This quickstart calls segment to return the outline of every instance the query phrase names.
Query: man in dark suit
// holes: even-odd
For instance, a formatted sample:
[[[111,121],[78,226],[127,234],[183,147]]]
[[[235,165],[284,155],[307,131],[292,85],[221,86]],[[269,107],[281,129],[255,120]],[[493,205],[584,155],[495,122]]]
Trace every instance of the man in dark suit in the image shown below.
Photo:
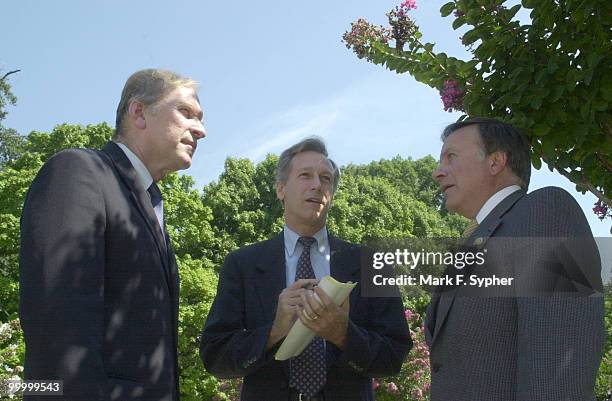
[[[575,200],[560,188],[548,187],[526,194],[530,176],[530,147],[524,136],[510,125],[491,119],[479,118],[453,124],[445,129],[439,167],[432,173],[444,194],[447,209],[474,220],[463,238],[464,244],[486,253],[486,262],[458,273],[466,277],[489,278],[496,276],[512,278],[511,285],[498,284],[485,289],[463,282],[438,290],[431,299],[426,322],[426,337],[430,348],[431,370],[431,401],[594,401],[594,386],[603,346],[603,301],[599,253],[584,215]]]
[[[118,400],[175,401],[179,399],[177,352],[179,278],[175,259],[164,224],[161,192],[155,183],[171,172],[189,167],[199,139],[205,136],[195,81],[168,71],[149,69],[136,72],[126,82],[118,108],[114,140],[102,150],[72,149],[59,152],[42,167],[27,194],[21,221],[20,274],[20,317],[26,342],[25,378],[29,380],[63,380],[63,397],[31,396],[26,400],[101,401]]]
[[[371,378],[396,374],[412,345],[400,298],[366,298],[361,296],[361,285],[354,288],[348,300],[338,306],[318,287],[312,287],[317,280],[329,274],[340,282],[360,281],[360,249],[327,233],[326,216],[338,183],[339,171],[334,162],[328,159],[325,145],[317,138],[309,138],[284,151],[279,160],[277,171],[277,195],[284,206],[285,227],[281,234],[271,239],[242,248],[228,255],[221,270],[217,295],[206,321],[201,340],[201,356],[207,370],[219,378],[244,377],[241,401],[280,401],[299,400],[354,401],[374,399]],[[301,355],[286,361],[276,361],[273,356],[297,318],[317,334]]]

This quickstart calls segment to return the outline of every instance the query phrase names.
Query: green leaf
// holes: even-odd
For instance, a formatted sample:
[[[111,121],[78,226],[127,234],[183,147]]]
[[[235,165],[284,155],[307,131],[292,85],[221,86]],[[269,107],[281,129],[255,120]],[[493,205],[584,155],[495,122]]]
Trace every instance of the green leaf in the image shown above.
[[[452,28],[455,30],[456,30],[462,26],[467,22],[465,17],[463,16],[455,19],[452,24]]]
[[[468,21],[476,21],[480,19],[481,19],[481,17],[482,11],[478,8],[470,8],[467,13],[466,16]]]
[[[480,33],[481,35],[480,29],[476,28],[475,28],[471,30],[470,30],[463,35],[462,42],[465,45],[469,45],[480,39]]]
[[[442,17],[446,17],[452,13],[455,8],[455,3],[451,1],[443,5],[440,9],[440,13]]]
[[[522,6],[526,8],[530,9],[534,8],[537,3],[538,0],[522,0]]]
[[[540,83],[543,77],[547,72],[545,69],[541,69],[536,73],[535,78],[535,83],[538,84]]]
[[[521,6],[519,3],[508,10],[508,20],[511,20],[521,8]]]
[[[592,53],[587,56],[587,65],[592,68],[596,67],[599,62],[604,58],[604,54]]]
[[[542,123],[538,123],[540,124],[536,124],[533,128],[535,135],[540,136],[546,136],[549,132],[551,127],[549,125]],[[547,141],[543,143],[548,143],[548,141]]]
[[[580,107],[580,116],[585,119],[588,119],[590,110],[590,106],[587,101],[587,103],[583,103]]]
[[[533,167],[537,170],[540,170],[542,165],[541,158],[537,155],[534,153],[532,153],[531,158]]]
[[[605,100],[601,99],[602,100],[598,100],[594,103],[593,108],[597,111],[606,111],[608,107],[608,103]]]
[[[586,72],[584,79],[584,82],[586,86],[589,86],[593,77],[594,71],[595,71],[594,68],[589,68]]]

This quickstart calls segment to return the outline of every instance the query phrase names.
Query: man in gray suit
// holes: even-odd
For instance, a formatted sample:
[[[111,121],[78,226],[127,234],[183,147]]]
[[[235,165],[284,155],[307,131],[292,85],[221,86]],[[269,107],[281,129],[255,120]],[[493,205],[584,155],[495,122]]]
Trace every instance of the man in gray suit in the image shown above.
[[[460,273],[479,277],[501,275],[512,278],[512,286],[494,286],[484,289],[469,284],[439,289],[433,295],[426,319],[426,337],[431,350],[431,401],[594,401],[594,383],[602,352],[604,335],[602,289],[599,254],[585,217],[575,200],[560,188],[548,187],[526,194],[530,176],[530,147],[524,136],[510,125],[491,119],[478,118],[456,123],[446,128],[442,136],[444,142],[438,167],[433,174],[444,195],[447,209],[474,220],[463,239],[465,246],[475,246],[488,252],[484,266],[473,266]],[[451,266],[447,271],[457,270]]]

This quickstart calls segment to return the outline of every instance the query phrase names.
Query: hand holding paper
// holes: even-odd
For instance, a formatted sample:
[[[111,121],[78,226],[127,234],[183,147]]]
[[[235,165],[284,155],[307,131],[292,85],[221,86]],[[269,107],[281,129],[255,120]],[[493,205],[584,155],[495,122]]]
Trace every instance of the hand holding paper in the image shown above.
[[[341,305],[337,305],[321,288],[315,286],[314,291],[308,290],[302,295],[303,305],[299,317],[302,323],[320,337],[334,344],[339,348],[343,349],[346,337],[348,323],[349,307],[349,303],[346,298]]]
[[[290,286],[284,289],[279,296],[276,314],[267,344],[266,349],[269,349],[281,339],[286,336],[293,324],[298,319],[298,315],[303,305],[303,300],[302,295],[307,291],[306,288],[311,288],[318,283],[316,279],[299,279]]]
[[[312,313],[306,312],[312,318],[319,315],[315,314],[319,311],[323,317],[322,324],[312,324],[322,318],[310,319],[310,328],[305,325],[301,319],[306,319],[302,314],[302,318],[294,323],[289,333],[281,345],[275,356],[276,360],[285,360],[300,354],[314,337],[315,333],[311,328],[316,328],[322,333],[328,333],[335,330],[329,324],[330,313],[339,313],[332,308],[337,308],[347,299],[349,294],[356,284],[351,282],[345,283],[341,283],[329,276],[325,276],[320,282],[312,299],[308,304]],[[348,320],[348,301],[339,310],[345,310]],[[321,309],[326,301],[328,310]],[[335,305],[329,305],[332,300]],[[323,294],[319,296],[321,290]],[[321,327],[326,324],[325,328]]]

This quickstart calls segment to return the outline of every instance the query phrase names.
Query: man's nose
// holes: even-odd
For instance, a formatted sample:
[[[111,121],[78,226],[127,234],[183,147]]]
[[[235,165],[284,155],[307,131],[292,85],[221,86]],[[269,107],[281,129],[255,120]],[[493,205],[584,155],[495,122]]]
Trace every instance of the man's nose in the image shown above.
[[[207,133],[204,127],[202,122],[199,121],[193,125],[190,129],[190,131],[195,140],[198,140],[203,138],[206,137]]]
[[[446,176],[446,173],[442,167],[441,164],[437,164],[439,165],[433,170],[432,174],[432,178],[436,181],[438,181],[445,176]]]
[[[315,189],[319,189],[321,186],[321,181],[318,175],[315,174],[313,177],[312,182],[312,188]]]

